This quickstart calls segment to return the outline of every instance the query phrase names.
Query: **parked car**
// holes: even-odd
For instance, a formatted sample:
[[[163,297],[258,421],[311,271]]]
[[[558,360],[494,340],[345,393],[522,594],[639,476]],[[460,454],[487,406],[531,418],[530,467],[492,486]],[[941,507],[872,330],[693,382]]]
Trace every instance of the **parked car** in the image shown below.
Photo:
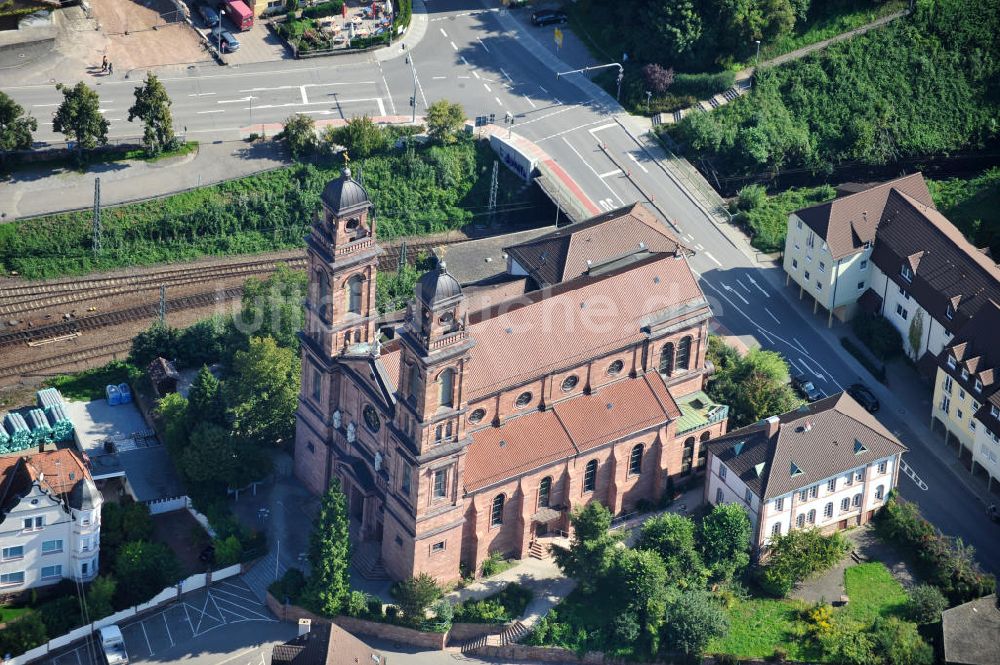
[[[220,14],[207,5],[200,5],[198,8],[198,12],[210,28],[216,27],[220,23],[221,19]]]
[[[821,399],[826,396],[823,392],[816,388],[811,379],[805,375],[798,375],[791,378],[791,383],[794,389],[804,398],[811,402]]]
[[[555,24],[563,24],[567,22],[568,18],[565,12],[557,10],[541,10],[532,13],[531,18],[531,22],[536,26],[543,26]]]
[[[219,26],[212,31],[212,40],[213,44],[220,47],[221,52],[225,53],[229,52],[233,52],[239,49],[240,43],[230,31],[223,29]]]
[[[879,401],[868,387],[862,384],[857,383],[851,385],[847,388],[847,392],[864,408],[870,413],[874,413],[878,411],[880,407]]]
[[[129,661],[122,633],[118,625],[114,624],[101,628],[99,631],[102,649],[104,653],[108,665],[128,665]]]

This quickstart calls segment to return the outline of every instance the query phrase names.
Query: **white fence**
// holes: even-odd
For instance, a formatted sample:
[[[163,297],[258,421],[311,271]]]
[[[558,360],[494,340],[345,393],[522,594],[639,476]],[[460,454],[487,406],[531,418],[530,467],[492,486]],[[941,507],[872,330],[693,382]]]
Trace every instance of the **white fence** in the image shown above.
[[[235,565],[209,573],[199,573],[183,580],[176,585],[165,588],[148,602],[118,612],[71,631],[25,653],[7,660],[2,660],[2,665],[23,665],[46,656],[51,652],[68,646],[105,626],[121,623],[138,615],[160,606],[177,600],[181,595],[204,587],[211,582],[219,581],[237,575],[241,572],[241,564]]]
[[[158,499],[146,502],[151,514],[153,515],[186,509],[190,504],[190,499],[186,496],[181,496],[167,499]]]

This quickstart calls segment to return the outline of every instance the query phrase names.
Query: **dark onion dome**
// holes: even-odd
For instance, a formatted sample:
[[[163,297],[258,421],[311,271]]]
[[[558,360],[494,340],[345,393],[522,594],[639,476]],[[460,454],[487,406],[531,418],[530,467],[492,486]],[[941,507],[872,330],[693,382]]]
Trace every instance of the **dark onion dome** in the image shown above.
[[[331,209],[335,215],[339,216],[345,213],[360,209],[371,205],[368,193],[362,185],[352,178],[350,169],[345,167],[340,178],[334,179],[327,183],[321,195],[322,202]]]
[[[424,274],[418,281],[417,290],[418,295],[422,302],[432,307],[437,303],[462,295],[462,290],[459,283],[446,269],[445,263],[441,262],[437,268]]]
[[[85,477],[72,488],[70,495],[70,506],[75,509],[80,510],[93,510],[101,504],[101,495],[93,481]]]

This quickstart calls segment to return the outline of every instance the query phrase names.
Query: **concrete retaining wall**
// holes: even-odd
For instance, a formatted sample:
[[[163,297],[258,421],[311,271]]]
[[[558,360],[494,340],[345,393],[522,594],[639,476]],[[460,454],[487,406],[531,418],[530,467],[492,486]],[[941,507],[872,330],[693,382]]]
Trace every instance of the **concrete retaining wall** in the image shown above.
[[[501,634],[506,629],[509,624],[503,623],[454,623],[449,631],[447,635],[449,643],[462,643],[478,639],[484,636]]]

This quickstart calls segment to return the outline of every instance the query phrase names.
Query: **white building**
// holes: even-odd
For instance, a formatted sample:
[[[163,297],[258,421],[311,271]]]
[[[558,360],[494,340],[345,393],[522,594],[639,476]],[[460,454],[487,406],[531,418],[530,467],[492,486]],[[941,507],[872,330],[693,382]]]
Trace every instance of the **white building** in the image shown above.
[[[937,211],[920,173],[872,186],[854,185],[842,187],[834,201],[799,210],[789,216],[784,258],[786,282],[794,281],[800,288],[800,298],[807,294],[814,298],[814,311],[820,307],[829,311],[829,324],[834,316],[842,320],[850,319],[858,307],[883,316],[900,332],[906,353],[915,360],[925,359],[926,369],[933,372],[934,359],[955,334],[991,299],[1000,301],[1000,272],[993,260],[970,244],[953,224]]]
[[[829,532],[867,523],[884,503],[889,492],[896,486],[901,457],[906,448],[894,435],[844,392],[733,432],[709,442],[708,472],[705,485],[705,499],[711,503],[738,503],[747,509],[752,524],[754,551],[764,549],[773,535],[787,534],[792,528],[816,528]]]
[[[0,458],[0,596],[59,582],[64,577],[88,582],[98,574],[102,498],[81,458],[72,450],[60,450],[25,456]]]

